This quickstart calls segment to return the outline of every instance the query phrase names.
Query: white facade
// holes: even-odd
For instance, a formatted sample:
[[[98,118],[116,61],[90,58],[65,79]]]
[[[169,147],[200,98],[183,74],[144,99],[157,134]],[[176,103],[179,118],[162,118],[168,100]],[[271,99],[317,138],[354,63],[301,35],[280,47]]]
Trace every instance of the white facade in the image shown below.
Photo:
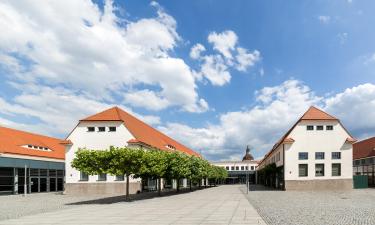
[[[258,164],[257,165],[257,161],[224,161],[220,162],[214,162],[211,164],[225,168],[228,171],[255,171]]]
[[[76,151],[81,148],[85,148],[95,150],[108,150],[110,146],[118,147],[122,147],[127,146],[127,141],[134,138],[121,121],[101,121],[97,122],[93,121],[81,121],[68,136],[67,139],[71,141],[74,144],[67,146],[66,151],[65,159],[66,161],[65,165],[66,169],[66,183],[90,183],[101,182],[99,183],[108,182],[126,182],[124,181],[116,181],[115,176],[107,175],[106,181],[98,181],[98,175],[90,176],[89,177],[88,181],[81,181],[80,172],[75,169],[71,167],[71,163],[75,156]],[[105,132],[100,132],[98,131],[98,127],[105,127]],[[92,132],[88,131],[88,127],[93,127],[96,129]],[[109,127],[116,127],[116,131],[109,131]],[[139,182],[139,179],[131,179],[130,182]]]

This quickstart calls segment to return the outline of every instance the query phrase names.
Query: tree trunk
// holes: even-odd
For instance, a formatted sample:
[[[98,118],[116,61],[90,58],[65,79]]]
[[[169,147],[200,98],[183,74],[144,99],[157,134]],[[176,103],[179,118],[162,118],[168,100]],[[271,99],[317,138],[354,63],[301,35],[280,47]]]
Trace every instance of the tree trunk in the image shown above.
[[[129,175],[126,175],[126,200],[129,200]]]
[[[176,179],[177,183],[176,191],[179,192],[179,187],[180,183],[179,185],[180,181],[179,183],[180,179]]]
[[[192,180],[190,178],[189,181],[190,191],[192,191]]]
[[[158,195],[161,196],[161,178],[158,178]]]

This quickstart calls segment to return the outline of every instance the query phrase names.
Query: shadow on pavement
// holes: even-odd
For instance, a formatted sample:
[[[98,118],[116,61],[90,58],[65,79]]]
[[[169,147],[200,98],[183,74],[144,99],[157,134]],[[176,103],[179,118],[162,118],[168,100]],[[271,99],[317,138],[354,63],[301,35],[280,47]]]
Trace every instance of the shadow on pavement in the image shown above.
[[[114,196],[96,199],[71,203],[65,204],[68,205],[77,205],[98,204],[110,204],[122,202],[129,202],[143,200],[155,198],[165,197],[169,196],[182,194],[197,191],[195,190],[200,190],[209,188],[211,187],[204,187],[200,188],[195,188],[191,190],[189,188],[181,189],[177,193],[176,190],[165,190],[161,192],[161,196],[157,191],[153,192],[144,192],[136,194],[131,194],[127,200],[125,195]]]

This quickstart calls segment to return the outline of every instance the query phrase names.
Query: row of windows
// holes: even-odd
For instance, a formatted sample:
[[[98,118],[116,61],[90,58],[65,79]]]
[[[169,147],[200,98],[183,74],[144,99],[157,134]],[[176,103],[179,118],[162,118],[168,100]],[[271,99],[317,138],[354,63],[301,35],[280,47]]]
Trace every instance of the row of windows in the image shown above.
[[[237,170],[235,171],[245,170],[249,170],[249,168],[248,166],[240,166],[242,167],[236,166],[230,166],[232,167],[226,166],[226,170],[229,171],[229,170],[233,171]],[[254,170],[254,166],[249,167],[252,168],[250,169],[253,170]]]
[[[81,172],[80,173],[80,181],[88,181],[89,179],[89,175],[87,173]],[[97,175],[97,181],[106,181],[107,179],[107,174],[102,173],[102,174]],[[117,181],[124,181],[124,175],[117,175],[115,179]]]
[[[315,164],[315,176],[317,177],[321,176],[325,176],[325,165],[323,164]],[[334,176],[341,176],[341,164],[339,163],[333,163],[332,166],[331,175]],[[299,164],[299,177],[307,177],[308,175],[308,164]]]
[[[325,159],[325,153],[323,152],[315,152],[315,158],[316,160],[320,160]],[[299,160],[307,160],[308,158],[308,152],[299,152],[298,157]],[[331,159],[341,159],[341,152],[332,152],[331,155]]]
[[[314,126],[312,125],[307,125],[306,127],[307,131],[308,129],[309,131],[314,130]],[[316,128],[316,130],[324,130],[324,126],[322,125],[317,125]],[[333,130],[333,126],[331,125],[326,125],[325,128],[326,126],[326,130],[330,130],[331,131]]]
[[[50,148],[38,146],[32,145],[27,145],[28,148],[31,148],[41,150],[48,151],[49,149]]]
[[[104,132],[106,131],[106,127],[97,127],[97,131],[100,132]],[[95,127],[87,127],[87,132],[95,132]],[[111,132],[116,132],[116,127],[108,127],[108,131]]]
[[[375,157],[371,158],[356,160],[354,161],[354,165],[370,165],[375,164]]]

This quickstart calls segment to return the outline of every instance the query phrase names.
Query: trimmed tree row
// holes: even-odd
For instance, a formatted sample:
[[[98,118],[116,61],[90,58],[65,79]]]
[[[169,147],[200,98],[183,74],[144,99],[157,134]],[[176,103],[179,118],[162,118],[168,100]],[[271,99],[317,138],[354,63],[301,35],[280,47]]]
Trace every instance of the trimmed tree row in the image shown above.
[[[147,179],[148,178],[157,179],[158,183],[158,191],[160,196],[161,190],[161,178],[177,180],[177,191],[179,191],[180,180],[186,178],[190,181],[189,185],[192,189],[192,182],[201,183],[201,179],[208,179],[211,183],[215,183],[227,177],[227,172],[224,168],[212,165],[208,161],[195,156],[191,156],[178,152],[172,152],[156,150],[145,150],[130,148],[118,148],[112,147],[108,150],[95,150],[81,149],[77,151],[74,159],[71,164],[73,168],[91,175],[105,173],[118,176],[125,175],[126,179],[126,198],[129,199],[129,179],[131,175],[137,178]]]

